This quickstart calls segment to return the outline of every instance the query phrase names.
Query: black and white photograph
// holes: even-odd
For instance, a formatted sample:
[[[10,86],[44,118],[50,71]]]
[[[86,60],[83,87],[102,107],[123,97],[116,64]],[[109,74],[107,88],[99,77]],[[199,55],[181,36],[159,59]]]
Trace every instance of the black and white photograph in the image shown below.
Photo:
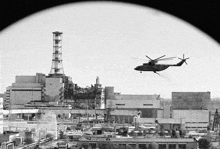
[[[145,2],[139,1],[90,1],[56,0],[52,1],[46,0],[1,0],[0,5],[0,121],[0,149],[220,149],[220,143],[220,91],[220,4],[216,1],[205,1],[193,0],[189,1],[177,0],[150,0]]]

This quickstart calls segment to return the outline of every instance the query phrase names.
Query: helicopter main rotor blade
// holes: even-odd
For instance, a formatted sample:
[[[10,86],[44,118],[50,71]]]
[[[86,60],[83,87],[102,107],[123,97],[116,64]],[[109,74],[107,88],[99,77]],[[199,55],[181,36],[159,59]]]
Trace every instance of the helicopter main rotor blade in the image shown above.
[[[152,59],[146,55],[146,57],[152,61]]]
[[[155,59],[153,60],[155,61],[165,56],[165,55],[162,56]]]
[[[170,57],[168,58],[158,59],[157,61],[165,60],[169,60],[177,57]]]
[[[130,57],[133,59],[144,60],[145,60],[147,59],[141,58]]]

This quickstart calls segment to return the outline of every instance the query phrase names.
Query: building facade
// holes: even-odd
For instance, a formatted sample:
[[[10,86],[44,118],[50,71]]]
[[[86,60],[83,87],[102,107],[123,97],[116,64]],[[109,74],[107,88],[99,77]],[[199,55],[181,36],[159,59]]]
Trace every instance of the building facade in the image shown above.
[[[63,78],[48,78],[50,77],[46,78],[45,85],[45,93],[44,91],[45,96],[45,100],[48,101],[52,102],[57,101],[63,101],[64,99],[64,87]]]
[[[64,97],[64,85],[63,78],[56,78],[50,77],[40,73],[37,73],[36,76],[16,76],[15,81],[11,86],[7,87],[6,91],[4,94],[4,109],[15,109],[24,108],[25,104],[35,101],[50,102],[59,101],[63,101]]]
[[[4,103],[5,107],[10,109],[17,108],[21,108],[25,106],[23,105],[31,101],[41,100],[43,95],[42,92],[45,82],[45,75],[40,73],[37,73],[36,76],[16,76],[15,81],[15,83],[12,83],[12,85],[6,89]]]
[[[159,95],[129,95],[116,93],[114,97],[114,99],[106,99],[106,107],[107,115],[108,115],[117,123],[129,123],[133,122],[134,115],[135,116],[140,115],[140,117],[147,118],[157,118],[160,113],[159,111],[160,107],[160,99],[161,99]]]
[[[172,109],[171,107],[172,118],[177,118],[184,119],[185,123],[185,128],[188,130],[200,130],[207,129],[207,126],[209,126],[210,120],[210,113],[208,109],[208,106],[210,102],[210,92],[172,92]]]

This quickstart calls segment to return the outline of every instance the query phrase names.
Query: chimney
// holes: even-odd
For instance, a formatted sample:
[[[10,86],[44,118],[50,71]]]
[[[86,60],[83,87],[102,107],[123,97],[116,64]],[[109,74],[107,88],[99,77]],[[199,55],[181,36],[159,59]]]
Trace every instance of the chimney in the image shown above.
[[[49,75],[55,77],[60,77],[64,75],[64,73],[62,63],[62,34],[64,33],[60,32],[56,31],[57,32],[53,32],[53,54],[52,65],[51,70]]]

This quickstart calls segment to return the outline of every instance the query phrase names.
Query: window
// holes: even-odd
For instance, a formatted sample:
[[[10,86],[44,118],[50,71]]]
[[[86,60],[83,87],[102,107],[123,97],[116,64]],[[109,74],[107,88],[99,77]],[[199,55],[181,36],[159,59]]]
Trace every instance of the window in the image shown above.
[[[99,143],[98,146],[99,149],[106,149],[108,145],[109,144]]]
[[[153,149],[158,148],[156,146],[158,145],[156,143],[152,143],[148,145],[148,149]]]
[[[11,143],[7,145],[7,148],[9,149],[13,149],[14,148],[13,143],[12,145]]]
[[[84,149],[88,149],[88,144],[82,144],[82,146]]]
[[[138,144],[138,148],[141,149],[147,149],[146,144]]]
[[[59,40],[55,40],[55,44],[59,44]]]
[[[166,149],[166,144],[159,144],[159,148],[157,149]]]
[[[96,149],[96,143],[92,143],[90,144],[91,148],[92,149]]]
[[[143,106],[153,106],[153,104],[143,104]]]
[[[119,149],[126,149],[126,144],[119,144]]]
[[[176,149],[176,144],[169,144],[168,147],[168,149]]]
[[[118,106],[125,106],[125,104],[115,104]]]
[[[179,144],[179,149],[186,149],[186,144]]]
[[[128,144],[128,149],[135,149],[136,148],[136,144]]]

